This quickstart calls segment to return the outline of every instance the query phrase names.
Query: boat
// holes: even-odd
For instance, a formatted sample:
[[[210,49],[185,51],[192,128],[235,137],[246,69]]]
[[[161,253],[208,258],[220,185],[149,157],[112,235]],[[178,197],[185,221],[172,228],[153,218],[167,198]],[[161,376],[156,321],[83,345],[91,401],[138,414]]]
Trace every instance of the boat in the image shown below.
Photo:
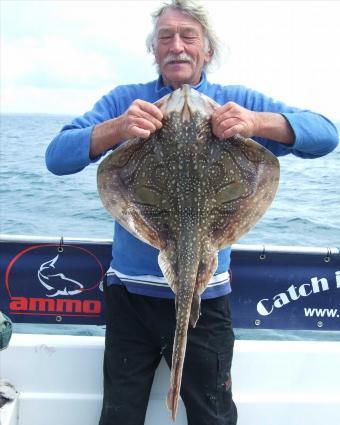
[[[231,302],[236,339],[232,371],[234,399],[238,407],[239,417],[238,425],[312,425],[340,423],[340,250],[335,247],[299,247],[234,244],[232,258],[232,287]],[[102,297],[102,280],[111,258],[111,240],[15,235],[0,235],[1,259],[0,310],[12,320],[14,332],[7,348],[0,352],[0,378],[6,379],[15,389],[15,396],[0,408],[0,425],[96,425],[99,419],[102,395],[102,367],[105,326],[105,308]],[[173,423],[165,405],[170,373],[163,360],[157,371],[151,392],[145,425],[169,425]],[[181,401],[175,424],[182,425],[187,424],[184,406]]]

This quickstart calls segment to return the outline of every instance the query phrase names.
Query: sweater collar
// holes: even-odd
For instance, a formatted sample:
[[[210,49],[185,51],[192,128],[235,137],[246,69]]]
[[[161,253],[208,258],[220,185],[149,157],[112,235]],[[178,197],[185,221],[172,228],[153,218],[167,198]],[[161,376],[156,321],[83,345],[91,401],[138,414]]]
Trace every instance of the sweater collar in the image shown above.
[[[169,85],[165,86],[163,82],[163,81],[161,74],[156,82],[156,91],[158,95],[163,96],[175,90]],[[203,70],[202,72],[200,82],[196,85],[191,87],[203,93],[207,86],[207,81],[206,74]]]

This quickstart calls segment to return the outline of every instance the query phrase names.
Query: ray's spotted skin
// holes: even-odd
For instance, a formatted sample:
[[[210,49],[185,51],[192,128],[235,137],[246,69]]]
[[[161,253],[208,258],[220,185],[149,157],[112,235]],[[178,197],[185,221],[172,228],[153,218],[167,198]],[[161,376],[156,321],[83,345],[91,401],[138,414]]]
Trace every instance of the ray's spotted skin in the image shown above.
[[[201,295],[216,269],[218,250],[232,244],[253,227],[270,205],[275,195],[279,180],[279,162],[270,152],[252,140],[237,136],[221,141],[213,135],[211,127],[211,115],[219,105],[211,99],[186,85],[154,103],[163,111],[163,127],[147,139],[135,138],[127,141],[112,153],[99,165],[97,178],[99,194],[104,205],[117,221],[135,236],[159,249],[159,264],[164,275],[176,296],[176,318],[177,322],[173,350],[170,388],[167,399],[167,404],[175,420],[178,404],[189,322],[194,327],[199,319]]]

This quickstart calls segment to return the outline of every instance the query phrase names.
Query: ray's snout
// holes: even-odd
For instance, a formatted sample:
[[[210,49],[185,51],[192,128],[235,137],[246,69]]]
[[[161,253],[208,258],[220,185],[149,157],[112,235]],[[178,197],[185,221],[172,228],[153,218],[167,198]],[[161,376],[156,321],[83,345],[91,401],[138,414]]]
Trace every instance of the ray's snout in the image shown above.
[[[213,111],[218,105],[211,101],[207,102],[208,98],[197,91],[193,89],[188,85],[184,84],[181,88],[174,91],[170,95],[167,99],[167,102],[160,105],[160,109],[161,109],[165,117],[169,116],[171,113],[175,112],[181,115],[182,121],[190,121],[192,117],[195,113],[199,113],[201,115],[206,117],[211,115]]]

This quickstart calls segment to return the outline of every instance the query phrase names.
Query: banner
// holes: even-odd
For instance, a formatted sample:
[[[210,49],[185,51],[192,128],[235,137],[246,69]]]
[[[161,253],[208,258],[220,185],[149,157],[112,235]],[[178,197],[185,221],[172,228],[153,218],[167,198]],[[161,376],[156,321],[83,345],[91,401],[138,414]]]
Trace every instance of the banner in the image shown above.
[[[279,250],[277,246],[273,251],[267,250],[248,251],[244,250],[234,251],[232,258],[232,287],[233,291],[231,297],[234,327],[243,328],[250,328],[302,330],[340,330],[340,255],[338,249],[310,250],[306,249]]]
[[[285,249],[278,247],[257,248],[235,245],[232,256],[232,287],[231,302],[234,327],[239,328],[322,330],[340,330],[340,254],[338,249]],[[0,310],[11,318],[14,322],[38,323],[85,324],[97,325],[105,323],[105,317],[102,288],[102,281],[111,259],[111,244],[92,241],[26,241],[10,239],[0,242],[1,249],[0,276]]]
[[[87,324],[104,324],[104,309],[101,283],[109,264],[111,256],[111,250],[109,244],[66,243],[62,241],[58,243],[39,243],[1,242],[1,274],[0,297],[0,309],[15,322],[40,323]]]

